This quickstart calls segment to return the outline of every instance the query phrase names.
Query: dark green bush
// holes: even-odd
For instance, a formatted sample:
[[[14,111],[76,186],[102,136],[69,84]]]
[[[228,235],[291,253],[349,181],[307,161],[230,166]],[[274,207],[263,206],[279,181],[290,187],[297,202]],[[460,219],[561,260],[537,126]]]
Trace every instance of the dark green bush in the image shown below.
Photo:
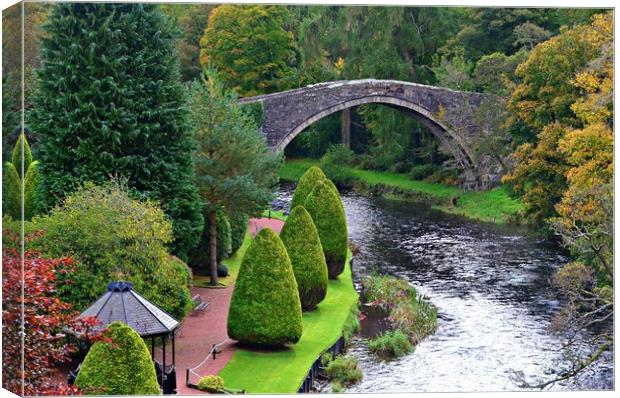
[[[340,355],[328,364],[325,373],[330,381],[337,383],[343,386],[349,386],[362,380],[363,375],[358,366],[358,361],[356,357],[347,355],[347,356]]]
[[[343,272],[346,260],[348,244],[348,236],[345,212],[338,193],[323,182],[319,181],[306,200],[304,206],[310,214],[317,228],[325,256],[328,268],[328,275],[330,279],[335,279]]]
[[[299,341],[302,333],[302,318],[301,305],[295,279],[290,261],[284,245],[278,235],[269,228],[264,228],[255,237],[244,256],[232,297],[228,317],[228,335],[239,342],[259,346],[281,346]]]
[[[30,229],[45,232],[31,242],[31,246],[47,257],[56,258],[69,255],[77,261],[74,271],[59,275],[58,292],[63,301],[70,302],[75,310],[83,310],[106,291],[108,282],[121,279],[132,282],[136,291],[172,315],[181,318],[185,313],[189,300],[188,272],[176,262],[170,262],[167,245],[172,239],[172,226],[164,212],[153,202],[141,202],[130,198],[124,188],[118,184],[110,183],[100,187],[89,183],[68,197],[61,206],[54,208],[49,215],[34,218]]]
[[[321,159],[321,164],[345,165],[348,166],[353,165],[355,161],[355,153],[350,149],[341,144],[335,144],[331,145]]]
[[[151,356],[143,339],[129,326],[120,322],[114,322],[109,325],[105,335],[110,338],[112,342],[99,341],[92,346],[81,365],[75,384],[81,390],[98,395],[160,395],[160,390]]]
[[[287,250],[290,259],[297,284],[302,307],[303,310],[313,310],[325,297],[327,292],[328,276],[327,266],[318,233],[311,216],[303,206],[296,206],[288,217],[281,231],[280,236]]]
[[[410,172],[409,177],[414,180],[423,180],[431,175],[437,171],[437,167],[431,164],[423,164],[421,165],[417,165],[412,167]]]
[[[306,171],[299,180],[292,198],[290,206],[291,210],[300,205],[303,206],[308,196],[312,191],[318,181],[324,181],[326,177],[322,170],[318,167],[314,166],[309,168]]]
[[[199,245],[190,253],[190,259],[189,263],[195,270],[203,270],[208,273],[210,269],[210,222],[206,213],[204,217],[205,222]],[[230,256],[232,250],[231,227],[230,221],[222,210],[217,210],[216,215],[217,245],[217,259],[218,263]]]
[[[368,347],[370,351],[384,359],[390,359],[400,357],[412,352],[414,348],[407,335],[403,331],[396,329],[398,330],[388,331],[373,339],[368,341]]]
[[[229,217],[230,221],[231,231],[231,253],[236,253],[238,249],[242,246],[248,227],[248,223],[249,219],[248,215],[241,213],[236,213]]]
[[[208,375],[201,378],[196,386],[200,390],[207,391],[213,393],[223,392],[224,387],[224,381],[222,377],[215,375]]]

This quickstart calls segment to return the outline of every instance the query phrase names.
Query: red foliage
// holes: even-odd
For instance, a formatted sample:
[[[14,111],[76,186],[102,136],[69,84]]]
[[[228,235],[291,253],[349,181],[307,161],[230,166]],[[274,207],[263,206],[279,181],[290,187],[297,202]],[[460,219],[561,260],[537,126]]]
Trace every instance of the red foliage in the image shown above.
[[[78,314],[71,310],[70,304],[62,302],[55,296],[57,274],[71,268],[74,263],[71,258],[51,259],[43,259],[38,253],[31,251],[25,252],[22,271],[22,260],[19,252],[13,248],[3,248],[2,287],[3,299],[2,326],[3,371],[2,387],[19,395],[66,395],[79,393],[76,388],[54,382],[51,377],[54,365],[68,359],[68,353],[74,348],[65,342],[64,326],[79,331],[85,336],[94,339],[102,338],[88,332],[97,322],[96,318],[76,320]],[[5,240],[17,239],[5,230],[3,233]],[[19,244],[17,240],[7,246],[14,247]],[[24,365],[23,375],[21,370],[22,357]],[[22,332],[23,333],[23,358],[22,351]],[[24,290],[22,295],[22,280]]]

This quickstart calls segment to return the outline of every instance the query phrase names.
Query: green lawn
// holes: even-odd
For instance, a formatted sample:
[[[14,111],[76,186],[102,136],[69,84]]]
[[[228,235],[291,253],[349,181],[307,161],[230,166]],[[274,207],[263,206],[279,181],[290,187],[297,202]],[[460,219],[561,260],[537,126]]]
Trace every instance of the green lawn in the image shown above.
[[[237,389],[244,389],[249,393],[296,393],[313,362],[341,336],[343,327],[351,309],[358,302],[358,296],[352,284],[349,257],[345,270],[338,280],[330,280],[326,298],[315,310],[303,314],[303,333],[299,342],[290,348],[280,351],[263,352],[247,349],[238,348],[234,353],[230,361],[220,373],[224,380],[226,388]]]
[[[464,191],[456,187],[423,181],[411,180],[408,175],[404,174],[377,171],[361,170],[346,166],[347,171],[354,177],[372,186],[380,184],[409,191],[422,193],[443,200],[459,197],[457,207],[442,205],[437,205],[433,207],[446,212],[482,221],[498,223],[504,223],[522,209],[523,205],[520,201],[509,196],[505,187],[501,186],[487,191],[474,192]],[[317,159],[291,159],[286,161],[280,172],[280,177],[284,180],[297,181],[308,167],[320,165]]]

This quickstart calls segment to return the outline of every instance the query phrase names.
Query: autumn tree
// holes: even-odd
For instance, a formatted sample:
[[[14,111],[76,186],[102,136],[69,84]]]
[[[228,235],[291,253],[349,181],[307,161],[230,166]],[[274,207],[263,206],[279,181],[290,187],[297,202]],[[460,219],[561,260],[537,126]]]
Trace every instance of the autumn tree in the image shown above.
[[[42,190],[47,206],[53,206],[88,180],[102,184],[114,175],[128,178],[128,185],[139,198],[159,201],[173,222],[174,240],[171,245],[175,254],[186,260],[188,251],[198,243],[203,221],[200,211],[200,201],[193,183],[193,167],[190,154],[194,146],[186,108],[187,96],[179,78],[179,67],[174,48],[176,38],[170,23],[155,4],[71,3],[57,3],[46,26],[47,37],[42,40],[42,61],[33,108],[28,117],[30,126],[39,137],[39,158],[41,162]]]
[[[592,100],[592,96],[582,99],[583,89],[580,85],[590,88],[591,79],[582,73],[592,61],[600,57],[604,50],[605,30],[597,26],[610,17],[605,14],[598,14],[594,19],[592,24],[578,26],[572,29],[566,29],[559,35],[536,46],[527,60],[517,68],[516,75],[522,79],[511,96],[509,106],[513,114],[508,121],[508,128],[513,134],[516,143],[524,143],[514,152],[515,169],[503,179],[523,198],[526,218],[538,225],[542,225],[545,219],[557,215],[555,205],[559,202],[568,186],[567,178],[570,165],[565,152],[560,147],[560,142],[565,139],[568,132],[577,129],[581,129],[588,121],[579,115],[580,107]],[[598,107],[598,112],[609,114],[610,107]],[[584,109],[584,115],[589,112]]]
[[[292,33],[286,29],[290,16],[287,7],[279,5],[220,5],[212,11],[209,18],[208,25],[200,42],[200,62],[203,67],[212,66],[220,72],[220,77],[225,87],[234,91],[241,96],[250,96],[268,93],[288,88],[288,82],[295,62],[294,39]]]
[[[273,190],[278,180],[277,171],[282,161],[282,154],[272,152],[253,120],[237,105],[235,95],[224,90],[215,73],[212,69],[206,75],[208,79],[194,85],[190,104],[198,147],[194,154],[196,182],[203,202],[204,213],[208,216],[210,255],[210,272],[212,285],[217,285],[217,226],[216,213],[221,207],[228,215],[238,213],[258,215],[269,205],[273,197]]]

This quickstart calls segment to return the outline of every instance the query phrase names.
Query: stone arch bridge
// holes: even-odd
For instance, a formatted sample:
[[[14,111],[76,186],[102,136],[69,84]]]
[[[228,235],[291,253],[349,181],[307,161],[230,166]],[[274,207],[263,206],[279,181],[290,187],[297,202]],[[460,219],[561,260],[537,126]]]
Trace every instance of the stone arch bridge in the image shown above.
[[[333,113],[364,104],[378,103],[397,109],[410,115],[431,131],[439,140],[446,151],[452,154],[460,167],[464,170],[468,180],[479,180],[483,174],[488,178],[489,170],[480,170],[482,165],[474,150],[474,142],[486,128],[477,121],[477,109],[491,105],[491,109],[499,104],[488,95],[471,92],[464,92],[443,88],[400,81],[365,79],[361,80],[326,82],[282,92],[239,99],[240,104],[260,103],[262,107],[262,122],[261,131],[265,135],[268,145],[275,150],[282,150],[299,134],[316,121]]]

